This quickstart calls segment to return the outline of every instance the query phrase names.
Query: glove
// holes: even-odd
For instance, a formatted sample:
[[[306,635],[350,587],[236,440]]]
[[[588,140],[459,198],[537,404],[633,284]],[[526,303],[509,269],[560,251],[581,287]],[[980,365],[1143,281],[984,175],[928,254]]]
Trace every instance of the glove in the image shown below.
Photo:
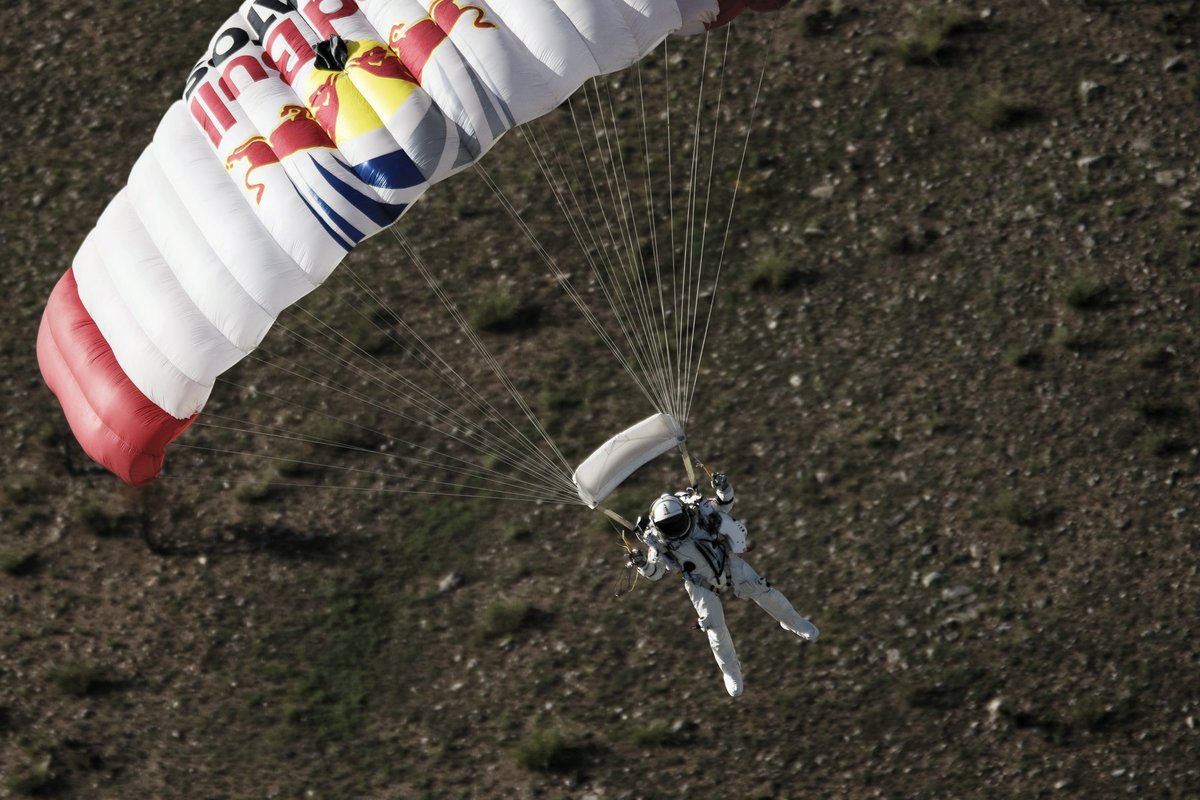
[[[729,482],[727,476],[723,473],[714,473],[711,479],[711,484],[713,488],[719,492],[723,492],[729,490]]]
[[[646,555],[639,549],[636,548],[629,551],[629,564],[635,567],[640,568],[644,567],[647,563]]]

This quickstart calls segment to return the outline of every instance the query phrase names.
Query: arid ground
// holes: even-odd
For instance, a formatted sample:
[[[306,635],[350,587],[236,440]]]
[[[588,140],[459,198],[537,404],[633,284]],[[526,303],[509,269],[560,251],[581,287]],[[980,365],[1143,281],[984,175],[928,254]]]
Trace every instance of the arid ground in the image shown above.
[[[162,480],[135,491],[93,465],[78,447],[38,371],[33,343],[45,300],[234,2],[17,0],[6,9],[2,63],[10,109],[1,119],[4,479],[0,522],[0,798],[589,798],[1200,797],[1200,346],[1200,3],[1190,0],[1026,0],[809,3],[736,23],[725,60],[725,33],[713,34],[706,68],[700,40],[671,43],[675,72],[724,81],[728,132],[715,184],[733,192],[747,106],[764,74],[690,427],[693,452],[732,477],[756,547],[748,559],[822,628],[820,642],[804,647],[748,602],[726,602],[748,685],[743,698],[729,699],[682,590],[672,579],[613,597],[625,556],[610,525],[580,507],[407,494],[411,481],[379,468],[397,438],[437,446],[424,430],[328,387],[370,383],[292,336],[322,318],[392,370],[408,370],[409,354],[392,342],[390,308],[442,341],[468,378],[484,384],[488,369],[472,359],[392,236],[374,237],[215,388],[204,418],[169,451]],[[649,411],[474,171],[437,185],[398,226],[460,301],[571,461]],[[563,270],[587,278],[521,136],[509,135],[484,161]],[[667,456],[619,492],[614,505],[629,515],[685,478]],[[351,445],[341,449],[222,430],[226,418]],[[631,126],[639,124],[628,73],[601,82]],[[561,110],[544,122],[548,137],[568,130]],[[378,295],[364,306],[354,275]],[[665,100],[649,88],[652,120]]]

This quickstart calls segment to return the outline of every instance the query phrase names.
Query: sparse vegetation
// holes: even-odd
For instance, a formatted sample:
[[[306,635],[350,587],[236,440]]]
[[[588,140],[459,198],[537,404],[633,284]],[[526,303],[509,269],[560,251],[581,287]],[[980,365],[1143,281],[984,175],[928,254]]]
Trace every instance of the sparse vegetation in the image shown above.
[[[630,742],[637,747],[660,747],[677,743],[680,737],[672,729],[672,725],[664,720],[653,720],[631,727],[628,736]]]
[[[94,692],[108,683],[107,672],[104,668],[94,664],[78,662],[71,662],[47,669],[45,678],[61,692],[70,696],[82,697]]]
[[[541,308],[535,305],[521,303],[511,290],[505,287],[500,287],[484,294],[471,303],[466,313],[467,320],[476,331],[498,334],[506,334],[524,331],[536,326],[541,316]]]
[[[488,416],[472,409],[446,425],[366,379],[419,373],[418,354],[388,347],[342,297],[360,294],[349,269],[448,356],[462,383],[420,382],[444,400],[468,384],[502,405],[506,396],[388,235],[369,238],[302,305],[384,362],[363,376],[289,338],[313,320],[288,310],[255,354],[218,380],[201,420],[167,451],[164,480],[135,491],[108,477],[82,452],[38,374],[34,337],[47,293],[155,130],[167,102],[230,12],[218,3],[156,2],[149,37],[117,5],[21,0],[8,18],[11,41],[46,45],[11,75],[4,182],[6,436],[1,548],[39,560],[19,578],[0,572],[1,796],[187,799],[198,797],[441,798],[505,796],[900,797],[1157,797],[1194,786],[1200,750],[1196,681],[1196,451],[1200,443],[1196,260],[1200,251],[1190,77],[1198,71],[1194,43],[1176,50],[1152,28],[1161,16],[1200,3],[1166,2],[847,3],[833,24],[819,0],[745,17],[707,37],[670,37],[639,71],[606,76],[533,125],[554,168],[582,168],[572,118],[580,121],[591,168],[624,154],[639,215],[643,89],[657,192],[705,199],[711,127],[718,127],[711,214],[693,224],[711,274],[734,187],[740,187],[714,315],[688,421],[692,455],[730,473],[756,547],[748,561],[821,626],[824,640],[802,648],[750,601],[725,604],[746,673],[746,697],[730,701],[678,581],[646,582],[614,599],[625,555],[607,518],[572,506],[404,494],[410,487],[476,494],[483,480],[406,461],[429,446],[505,473],[504,459],[455,441]],[[598,444],[649,410],[471,169],[435,185],[399,224],[464,312],[475,298],[507,286],[515,304],[545,303],[538,328],[481,337],[561,445],[565,474]],[[608,311],[517,130],[498,140],[483,162],[593,309]],[[670,453],[649,464],[609,499],[614,510],[634,520],[660,491],[683,488],[680,458]],[[956,8],[981,21],[949,33],[905,67],[896,44],[918,10]],[[1045,119],[992,134],[969,115],[988,86],[1043,111]],[[104,665],[123,681],[76,698],[47,681],[47,669],[72,661]],[[221,419],[359,444],[368,452],[232,432]],[[236,487],[257,482],[360,484],[366,491],[285,489],[242,503]],[[622,121],[621,141],[591,137],[584,93]],[[353,475],[201,450],[210,447],[363,468]],[[1112,300],[1078,308],[1067,295],[1080,275],[1113,288]],[[644,225],[635,251],[670,259],[662,207],[653,250]],[[541,611],[502,614],[486,634],[489,605],[523,599]],[[681,168],[663,181],[666,130]],[[668,124],[658,76],[668,73],[675,91]],[[719,741],[728,769],[707,770]],[[77,516],[89,504],[105,512],[91,523]],[[1104,84],[1081,102],[1081,81]],[[691,90],[706,75],[703,103]]]
[[[4,549],[0,551],[0,570],[5,574],[16,577],[27,575],[33,572],[38,562],[38,556],[35,551]]]
[[[1099,309],[1108,305],[1111,299],[1111,288],[1104,282],[1092,275],[1082,274],[1075,276],[1070,282],[1064,293],[1064,302],[1073,309],[1084,311]]]
[[[967,13],[953,6],[948,7],[928,5],[917,9],[912,15],[905,31],[898,36],[894,45],[895,51],[904,63],[911,65],[935,66],[943,64],[951,49],[953,36],[968,29],[973,20]]]
[[[810,6],[811,10],[806,11],[801,18],[801,29],[804,36],[810,38],[829,36],[837,30],[839,24],[852,13],[845,5],[844,0],[823,0]]]
[[[905,700],[908,706],[915,709],[949,711],[961,708],[971,698],[981,699],[987,697],[997,687],[997,682],[984,669],[967,667],[949,669],[933,683],[915,685],[905,691]]]
[[[254,481],[241,482],[234,491],[234,497],[240,503],[248,505],[262,505],[277,497],[282,489],[273,482],[271,478],[264,478]]]
[[[778,292],[787,291],[798,287],[815,285],[819,277],[813,271],[801,269],[789,260],[773,253],[768,253],[758,257],[751,266],[748,275],[748,283],[753,290],[767,292]]]
[[[1009,493],[1004,493],[997,499],[995,507],[998,514],[1015,525],[1028,528],[1035,527],[1042,521],[1043,516],[1037,507],[1016,495]]]
[[[518,764],[527,769],[537,771],[560,771],[570,768],[574,763],[573,749],[564,733],[556,726],[535,725],[525,736],[515,750],[514,755]]]
[[[988,131],[1002,131],[1037,117],[1037,110],[999,90],[992,90],[979,97],[971,106],[970,117],[980,127]]]
[[[1146,434],[1144,442],[1145,450],[1150,454],[1157,457],[1167,457],[1183,453],[1189,449],[1186,441],[1181,437],[1173,432],[1156,430]]]
[[[484,608],[479,625],[479,632],[485,638],[493,639],[512,635],[529,626],[538,616],[537,609],[531,604],[522,600],[499,600],[491,603]]]
[[[1169,346],[1162,346],[1148,345],[1139,349],[1136,355],[1138,365],[1145,369],[1162,371],[1167,369],[1170,365],[1174,355],[1174,348]]]
[[[1044,359],[1042,353],[1037,349],[1014,345],[1005,349],[1003,356],[1004,362],[1010,366],[1021,369],[1030,370],[1036,369],[1041,366]]]
[[[6,781],[6,785],[9,791],[16,795],[29,796],[38,796],[47,792],[53,786],[54,776],[51,770],[51,756],[47,754],[33,764],[24,766],[14,771]]]
[[[77,508],[75,515],[76,522],[83,531],[99,537],[106,537],[118,535],[124,532],[127,521],[124,516],[111,510],[105,506],[94,503],[87,503]]]
[[[1092,339],[1061,324],[1055,328],[1051,336],[1051,344],[1079,354],[1095,348],[1096,344]]]

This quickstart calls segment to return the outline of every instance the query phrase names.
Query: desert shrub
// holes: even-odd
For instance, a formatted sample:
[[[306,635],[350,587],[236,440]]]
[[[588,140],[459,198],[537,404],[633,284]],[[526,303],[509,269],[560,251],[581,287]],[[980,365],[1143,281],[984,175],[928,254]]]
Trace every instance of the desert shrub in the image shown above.
[[[808,38],[816,38],[832,34],[843,20],[850,17],[854,14],[854,10],[847,8],[842,0],[821,0],[814,8],[803,15],[801,19],[801,33]]]
[[[750,286],[754,291],[771,292],[780,292],[803,286],[809,286],[817,282],[818,276],[814,271],[799,268],[781,256],[774,254],[766,254],[759,257],[751,266],[748,277]]]
[[[1187,408],[1179,404],[1148,398],[1139,398],[1134,402],[1133,407],[1146,421],[1154,423],[1178,421],[1184,419],[1188,416]]]
[[[1093,310],[1103,308],[1109,304],[1111,297],[1111,290],[1109,286],[1094,276],[1082,274],[1074,277],[1065,289],[1063,300],[1069,306],[1077,310]]]
[[[539,727],[532,729],[515,748],[514,756],[518,764],[527,769],[537,771],[560,771],[571,767],[574,760],[574,752],[563,732],[556,727]]]
[[[1040,520],[1040,513],[1036,507],[1011,493],[1005,493],[997,499],[995,508],[998,515],[1016,525],[1023,527],[1035,527]]]
[[[1004,362],[1010,366],[1021,369],[1035,369],[1042,365],[1043,357],[1041,352],[1035,349],[1019,346],[1011,346],[1005,350],[1003,356]]]
[[[253,505],[266,503],[275,497],[281,488],[265,480],[240,483],[234,491],[234,496],[237,501],[249,505]]]
[[[1037,111],[1032,107],[1022,103],[999,91],[990,91],[977,99],[971,106],[970,117],[980,127],[989,131],[999,131],[1014,127],[1037,116]]]
[[[101,505],[93,503],[88,503],[77,508],[74,515],[76,523],[85,531],[99,537],[108,537],[120,534],[125,526],[127,520],[120,514],[116,513]]]
[[[471,326],[478,331],[501,334],[518,332],[534,327],[540,318],[541,308],[535,305],[523,304],[507,289],[501,288],[486,293],[474,301],[467,310],[466,317]]]
[[[16,577],[30,574],[36,566],[38,557],[35,552],[18,550],[7,550],[0,550],[0,571],[8,575]]]
[[[5,786],[14,795],[35,796],[46,793],[52,786],[54,778],[51,768],[51,758],[47,756],[36,763],[15,771],[7,778]]]
[[[1183,453],[1188,450],[1188,443],[1177,435],[1167,431],[1152,431],[1144,438],[1144,446],[1147,453],[1159,457],[1166,457]]]
[[[73,662],[50,668],[46,673],[46,679],[60,691],[66,694],[78,697],[85,696],[99,689],[106,683],[105,670],[99,666],[77,662]]]
[[[906,30],[896,39],[894,47],[896,53],[904,63],[911,65],[936,66],[943,63],[951,48],[951,40],[954,35],[966,30],[971,25],[971,17],[957,8],[926,7],[915,12]]]
[[[492,603],[483,610],[479,626],[479,633],[486,638],[497,638],[513,634],[530,625],[537,616],[537,609],[528,602],[520,600],[500,600]]]
[[[663,720],[653,720],[635,726],[628,732],[628,738],[631,744],[640,747],[647,747],[662,746],[671,744],[676,740],[670,724]]]
[[[997,688],[998,682],[983,669],[971,667],[959,667],[948,670],[931,683],[910,685],[905,692],[905,701],[911,708],[944,711],[951,711],[962,707],[973,699],[980,699],[990,694]]]
[[[1144,369],[1162,371],[1170,367],[1175,351],[1173,347],[1160,345],[1145,345],[1139,349],[1136,355],[1138,365]]]
[[[1067,350],[1078,353],[1083,353],[1096,348],[1097,343],[1083,334],[1076,332],[1065,326],[1057,326],[1052,333],[1050,340],[1052,344]]]

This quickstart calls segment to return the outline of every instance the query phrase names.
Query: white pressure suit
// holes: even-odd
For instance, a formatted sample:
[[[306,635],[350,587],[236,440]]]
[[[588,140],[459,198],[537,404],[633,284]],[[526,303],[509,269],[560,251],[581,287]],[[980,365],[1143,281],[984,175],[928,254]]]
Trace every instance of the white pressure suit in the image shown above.
[[[643,560],[640,553],[635,561],[641,574],[651,580],[659,580],[668,572],[682,572],[686,591],[699,616],[699,626],[705,632],[729,694],[735,698],[743,692],[741,668],[726,621],[720,595],[732,587],[735,597],[752,599],[786,629],[808,642],[816,641],[819,634],[817,627],[795,610],[788,599],[738,555],[748,549],[746,528],[728,513],[735,499],[732,486],[723,481],[714,498],[705,498],[692,489],[675,494],[691,519],[686,533],[668,536],[651,522],[641,535],[648,548]],[[659,499],[669,501],[670,495]]]

